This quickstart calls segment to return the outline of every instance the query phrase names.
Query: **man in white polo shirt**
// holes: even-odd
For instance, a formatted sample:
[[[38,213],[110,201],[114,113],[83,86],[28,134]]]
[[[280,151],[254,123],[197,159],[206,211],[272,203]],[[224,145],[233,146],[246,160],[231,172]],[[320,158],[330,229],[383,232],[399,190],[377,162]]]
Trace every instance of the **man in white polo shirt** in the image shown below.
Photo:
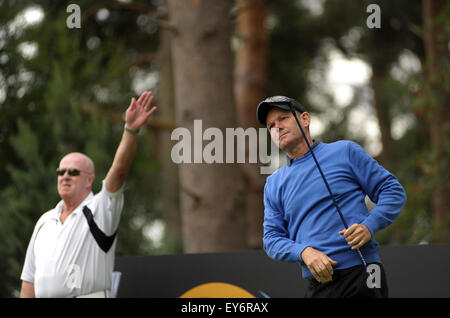
[[[119,223],[124,200],[123,195],[123,187],[136,151],[137,133],[151,115],[156,111],[156,107],[151,107],[153,97],[151,92],[144,92],[136,101],[133,97],[125,115],[125,128],[111,167],[103,181],[101,191],[95,195],[92,192],[92,186],[95,176],[94,165],[91,159],[80,153],[71,153],[63,157],[57,170],[57,190],[62,200],[51,210],[43,214],[35,226],[27,251],[21,278],[23,282],[20,297],[108,297],[111,286],[111,276],[114,264],[115,236]]]

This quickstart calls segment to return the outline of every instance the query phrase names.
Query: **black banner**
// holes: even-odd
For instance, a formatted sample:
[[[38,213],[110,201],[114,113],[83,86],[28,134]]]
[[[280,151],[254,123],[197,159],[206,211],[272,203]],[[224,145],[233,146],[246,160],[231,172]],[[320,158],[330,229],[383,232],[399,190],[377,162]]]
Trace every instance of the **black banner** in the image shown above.
[[[192,298],[257,298],[262,302],[261,298],[303,298],[307,284],[302,278],[299,263],[284,263],[272,260],[262,250],[221,253],[193,254],[146,256],[116,257],[115,271],[122,272],[117,297],[122,298],[177,298],[181,297]],[[379,251],[387,276],[390,297],[426,297],[450,297],[450,245],[422,245],[418,246],[382,246]],[[248,310],[263,311],[263,305],[253,306],[249,305]],[[238,309],[225,306],[223,310],[244,310],[245,305],[238,304]],[[185,310],[197,310],[192,307],[186,307]],[[203,311],[207,307],[200,307]]]

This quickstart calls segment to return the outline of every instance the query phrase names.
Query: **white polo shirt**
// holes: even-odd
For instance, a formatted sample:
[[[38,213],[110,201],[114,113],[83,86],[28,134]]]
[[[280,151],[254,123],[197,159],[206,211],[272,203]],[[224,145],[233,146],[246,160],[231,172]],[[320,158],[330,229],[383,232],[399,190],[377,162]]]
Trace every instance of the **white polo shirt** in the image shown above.
[[[34,229],[26,254],[25,261],[21,277],[22,280],[33,283],[36,297],[73,297],[92,293],[111,288],[111,276],[114,264],[114,258],[116,239],[107,254],[101,250],[90,231],[88,223],[82,209],[86,205],[92,212],[95,223],[106,235],[110,236],[117,230],[124,201],[123,194],[123,187],[115,193],[107,192],[104,179],[101,191],[95,195],[91,192],[88,196],[67,218],[63,224],[59,219],[64,201],[59,202],[55,208],[43,214],[38,221]]]

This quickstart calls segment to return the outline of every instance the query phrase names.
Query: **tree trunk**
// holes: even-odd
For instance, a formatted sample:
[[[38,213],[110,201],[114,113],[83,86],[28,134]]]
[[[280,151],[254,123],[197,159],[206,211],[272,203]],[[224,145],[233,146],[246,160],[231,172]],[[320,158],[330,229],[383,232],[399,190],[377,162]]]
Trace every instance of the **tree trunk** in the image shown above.
[[[386,75],[378,73],[374,67],[371,81],[371,85],[374,93],[374,106],[378,120],[380,130],[382,147],[382,151],[377,157],[381,164],[387,167],[391,164],[394,159],[393,146],[393,140],[391,132],[391,123],[392,123],[390,111],[389,106],[383,99],[383,89],[382,85],[383,81],[386,77]]]
[[[173,253],[182,252],[181,225],[181,218],[179,204],[178,191],[173,190],[179,188],[178,166],[171,161],[170,152],[171,142],[170,138],[172,129],[161,129],[156,131],[157,133],[158,149],[165,149],[159,153],[161,165],[161,180],[160,195],[156,204],[158,212],[162,215],[165,222],[165,228],[164,243],[167,249]],[[162,122],[175,123],[175,108],[172,59],[170,40],[171,42],[171,36],[170,31],[162,28],[160,36],[160,43],[158,55],[160,78],[160,84],[157,103],[158,107],[159,118]]]
[[[233,90],[232,67],[232,58],[230,44],[230,35],[231,25],[230,16],[231,2],[223,0],[168,0],[171,23],[175,29],[172,46],[175,87],[175,101],[177,125],[189,129],[191,136],[191,141],[195,139],[194,130],[194,120],[202,120],[202,128],[216,127],[220,129],[225,137],[225,127],[236,127],[236,119]],[[244,192],[244,185],[237,165],[218,163],[207,164],[203,163],[180,164],[179,168],[181,192],[180,196],[184,249],[186,253],[222,251],[247,248]]]
[[[256,108],[258,104],[265,96],[266,73],[267,34],[265,26],[266,11],[264,0],[256,0],[252,1],[244,0],[237,0],[236,3],[240,9],[237,21],[237,36],[239,41],[239,45],[236,53],[235,68],[235,86],[236,106],[238,114],[238,124],[245,129],[252,127],[259,128],[256,118]],[[247,191],[246,203],[247,207],[247,221],[248,225],[247,234],[248,243],[250,247],[256,249],[262,247],[262,227],[264,212],[263,193],[265,177],[259,173],[259,165],[246,163],[241,166]],[[258,146],[246,144],[247,148],[250,146]]]
[[[446,83],[448,83],[448,51],[447,47],[448,35],[445,30],[443,23],[445,23],[444,16],[448,10],[448,2],[443,0],[424,0],[423,5],[424,37],[426,56],[426,61],[427,83],[429,94],[428,103],[428,113],[430,131],[433,166],[433,180],[434,187],[432,200],[433,216],[433,239],[434,243],[450,242],[450,208],[448,158],[447,154],[449,147],[448,143],[450,115],[450,98],[449,89]]]

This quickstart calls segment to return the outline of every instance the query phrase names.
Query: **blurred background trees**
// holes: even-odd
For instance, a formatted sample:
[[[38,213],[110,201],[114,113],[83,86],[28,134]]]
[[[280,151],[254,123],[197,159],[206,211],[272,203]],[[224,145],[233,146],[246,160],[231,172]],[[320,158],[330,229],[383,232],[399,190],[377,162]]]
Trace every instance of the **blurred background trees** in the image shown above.
[[[0,297],[17,296],[25,251],[35,223],[42,213],[54,207],[57,201],[55,170],[62,156],[71,151],[85,152],[95,161],[97,179],[93,190],[97,192],[111,163],[123,129],[122,115],[131,98],[150,88],[155,94],[159,111],[140,136],[137,156],[127,183],[124,210],[119,230],[117,255],[223,251],[235,249],[261,248],[262,218],[262,190],[266,176],[258,173],[258,164],[174,164],[170,156],[172,131],[177,127],[192,128],[194,119],[202,119],[204,128],[257,127],[255,113],[258,102],[268,95],[286,95],[298,99],[313,115],[312,132],[314,138],[327,142],[348,138],[359,143],[382,164],[396,175],[407,191],[408,201],[402,213],[392,226],[378,233],[376,238],[382,244],[450,243],[449,182],[449,69],[448,50],[450,6],[443,0],[405,1],[303,0],[169,1],[157,0],[75,1],[81,7],[81,28],[69,29],[66,24],[68,1],[0,1],[0,203]],[[369,4],[377,4],[380,9],[380,28],[368,28]]]

